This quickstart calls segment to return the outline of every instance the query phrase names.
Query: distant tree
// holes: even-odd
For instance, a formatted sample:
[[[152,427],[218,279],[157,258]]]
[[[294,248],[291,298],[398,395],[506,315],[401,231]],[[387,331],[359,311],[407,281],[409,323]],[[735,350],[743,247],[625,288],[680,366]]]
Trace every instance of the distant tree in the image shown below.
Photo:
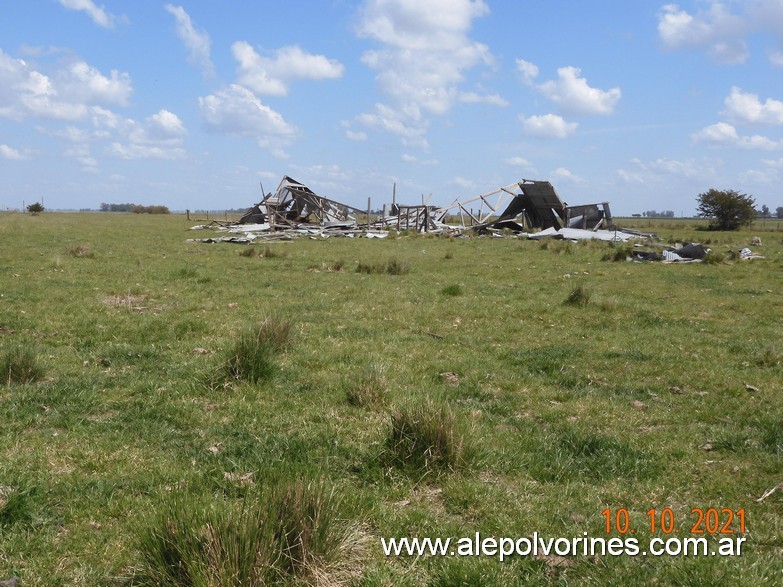
[[[37,215],[43,212],[45,208],[44,207],[41,203],[34,203],[27,206],[27,211],[33,215]]]
[[[751,224],[756,217],[755,202],[752,196],[733,190],[721,190],[711,189],[697,196],[697,215],[711,219],[709,226],[711,230],[738,230],[741,226]]]
[[[769,209],[767,205],[762,205],[760,212],[761,217],[766,218],[772,217]]]
[[[777,218],[782,219],[783,219],[783,206],[776,208],[776,214]]]

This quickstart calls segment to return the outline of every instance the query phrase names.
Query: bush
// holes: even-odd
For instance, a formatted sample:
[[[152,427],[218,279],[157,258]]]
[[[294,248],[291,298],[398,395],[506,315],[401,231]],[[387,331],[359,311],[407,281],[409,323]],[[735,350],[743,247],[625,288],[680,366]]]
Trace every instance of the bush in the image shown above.
[[[37,215],[41,213],[45,210],[44,206],[40,203],[35,203],[28,205],[26,209],[29,213],[33,215]]]
[[[42,378],[43,374],[43,369],[40,364],[36,353],[33,348],[27,345],[20,345],[7,350],[4,354],[0,365],[2,380],[9,386],[15,384],[25,384],[34,382]]]
[[[698,216],[710,218],[709,229],[714,230],[736,230],[745,225],[750,225],[756,217],[755,202],[752,197],[734,190],[721,190],[711,189],[697,196],[697,211]]]
[[[446,405],[439,406],[428,401],[417,405],[410,405],[394,411],[391,415],[391,427],[386,440],[385,455],[390,464],[403,468],[409,467],[418,470],[443,471],[455,471],[467,465],[467,452],[465,436],[456,417]]]

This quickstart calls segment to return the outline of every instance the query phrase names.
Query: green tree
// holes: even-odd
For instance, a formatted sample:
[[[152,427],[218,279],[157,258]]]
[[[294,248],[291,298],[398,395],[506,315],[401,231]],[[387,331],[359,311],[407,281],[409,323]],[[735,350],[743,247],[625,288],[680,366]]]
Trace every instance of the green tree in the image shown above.
[[[27,211],[33,215],[37,215],[44,211],[44,206],[40,203],[34,203],[27,206]]]
[[[751,224],[756,217],[755,202],[752,196],[733,190],[721,190],[711,189],[697,196],[697,214],[702,217],[710,218],[710,230],[738,230],[741,226]]]
[[[782,219],[783,219],[783,206],[779,207],[777,207],[776,212],[776,214],[777,218]]]

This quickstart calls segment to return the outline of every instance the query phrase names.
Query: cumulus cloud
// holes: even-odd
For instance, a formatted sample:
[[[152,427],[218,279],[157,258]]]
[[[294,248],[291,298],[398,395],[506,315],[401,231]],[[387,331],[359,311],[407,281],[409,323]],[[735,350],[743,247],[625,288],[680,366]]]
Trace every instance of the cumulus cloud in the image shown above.
[[[539,85],[538,89],[564,112],[568,114],[585,115],[607,115],[612,113],[615,106],[621,97],[621,90],[616,87],[606,91],[595,88],[589,86],[586,79],[580,75],[581,70],[575,66],[562,67],[557,70],[558,79],[545,82]]]
[[[346,132],[346,137],[351,140],[355,141],[360,142],[366,141],[368,139],[368,135],[364,132],[358,131],[353,131],[349,129]]]
[[[463,103],[472,104],[486,104],[504,107],[508,106],[509,102],[497,94],[480,94],[473,92],[463,92],[459,94],[459,101]]]
[[[29,118],[38,118],[68,120],[77,120],[86,118],[90,104],[104,104],[126,105],[133,90],[129,75],[112,70],[108,77],[92,66],[80,61],[74,62],[48,75],[32,68],[25,60],[11,58],[0,49],[0,117],[19,121]]]
[[[737,64],[745,62],[750,55],[746,37],[759,32],[770,32],[780,37],[783,30],[783,4],[778,0],[756,0],[749,2],[728,3],[717,0],[709,0],[705,9],[692,14],[682,9],[676,4],[668,4],[662,7],[658,19],[658,34],[664,48],[670,50],[697,50],[707,52],[717,63],[728,64]],[[738,7],[736,13],[729,10],[732,5]]]
[[[578,126],[578,123],[569,123],[560,116],[553,114],[548,114],[544,115],[537,115],[526,118],[519,117],[523,124],[523,130],[526,135],[538,138],[555,138],[562,139],[574,133]]]
[[[309,79],[316,80],[341,78],[344,72],[344,65],[323,55],[316,55],[307,52],[295,45],[283,47],[277,50],[272,58],[260,56],[250,44],[243,41],[238,41],[232,45],[232,52],[238,63],[238,83],[258,94],[282,96],[287,95],[291,82],[297,79]]]
[[[508,165],[527,171],[536,172],[536,168],[530,161],[525,158],[518,156],[515,156],[503,159],[503,162]]]
[[[522,59],[516,59],[517,68],[522,77],[522,81],[526,84],[532,84],[539,73],[539,68],[534,64]]]
[[[733,125],[723,122],[721,122],[708,126],[691,135],[691,140],[695,143],[705,144],[710,147],[716,148],[721,147],[732,147],[747,150],[763,150],[767,151],[783,149],[783,141],[776,141],[760,135],[745,136],[741,136]]]
[[[284,155],[282,149],[294,139],[297,133],[296,129],[284,120],[281,115],[264,104],[248,89],[237,84],[233,84],[209,96],[198,98],[202,121],[208,131],[240,137],[254,137],[262,148],[266,148],[278,156]]]
[[[177,35],[188,51],[188,61],[200,70],[205,77],[214,77],[214,66],[211,60],[211,40],[209,34],[204,31],[200,31],[195,28],[190,17],[183,7],[170,4],[166,4],[165,9],[175,17]]]
[[[0,144],[0,158],[11,160],[20,161],[32,158],[32,153],[29,151],[20,151],[5,144]]]
[[[107,12],[103,6],[99,7],[91,0],[59,0],[60,4],[67,9],[77,11],[83,11],[92,19],[94,23],[104,28],[113,28],[117,19],[115,16]]]
[[[737,122],[758,125],[783,125],[783,101],[769,98],[762,103],[758,95],[746,92],[735,86],[731,88],[730,94],[724,101],[726,108],[722,114],[731,120]]]
[[[488,5],[482,0],[367,0],[362,7],[357,33],[361,37],[380,43],[379,49],[366,51],[361,62],[377,72],[376,80],[388,103],[383,105],[376,105],[375,112],[358,117],[357,121],[375,129],[398,135],[410,145],[411,134],[421,136],[427,131],[429,115],[442,115],[448,112],[460,95],[458,88],[468,70],[480,64],[491,65],[495,61],[487,45],[471,40],[468,36],[473,20],[489,13]],[[483,101],[500,104],[503,98],[486,96]],[[469,101],[478,97],[467,95]]]
[[[550,176],[553,181],[557,183],[563,182],[567,183],[576,184],[584,183],[585,182],[584,178],[576,175],[566,168],[560,167],[551,172]]]

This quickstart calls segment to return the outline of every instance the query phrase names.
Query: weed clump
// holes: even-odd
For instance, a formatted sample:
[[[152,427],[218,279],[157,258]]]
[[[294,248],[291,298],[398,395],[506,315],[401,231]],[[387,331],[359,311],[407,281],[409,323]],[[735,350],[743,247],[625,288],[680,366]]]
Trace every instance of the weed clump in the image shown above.
[[[461,285],[457,284],[453,284],[444,287],[441,291],[441,294],[448,296],[460,296],[464,294],[464,289]]]
[[[592,295],[591,291],[584,285],[581,284],[574,287],[564,301],[564,305],[579,307],[586,307],[590,302]]]
[[[357,533],[340,518],[340,502],[334,491],[321,482],[296,481],[288,484],[277,484],[256,495],[247,496],[239,507],[226,503],[176,496],[159,512],[153,515],[148,526],[141,531],[139,543],[143,563],[142,584],[179,586],[202,585],[239,585],[253,587],[274,584],[339,584],[360,544]]]
[[[262,249],[250,246],[240,251],[239,255],[243,257],[247,257],[251,258],[255,257],[262,258],[276,258],[285,257],[285,253],[279,250],[275,250],[268,245],[267,245]]]
[[[2,380],[9,386],[16,384],[25,384],[32,383],[39,380],[43,377],[44,371],[39,361],[38,356],[35,351],[31,346],[25,344],[13,347],[7,350],[3,355],[0,364],[0,373]]]
[[[256,383],[270,378],[276,371],[275,355],[290,345],[292,337],[292,322],[268,317],[258,325],[242,333],[233,348],[227,362],[227,369],[230,376],[234,379]]]
[[[349,385],[346,395],[346,399],[349,404],[357,407],[370,408],[385,404],[386,394],[386,383],[382,367],[377,364],[371,364],[364,367],[360,373],[357,382]]]
[[[401,275],[409,273],[410,269],[407,263],[394,258],[393,258],[385,263],[370,263],[358,262],[356,270],[357,273],[372,274],[381,274],[385,273],[391,275]]]
[[[74,247],[70,247],[66,248],[66,253],[72,257],[81,258],[94,258],[95,254],[89,246],[85,245],[78,245]]]
[[[725,263],[727,257],[722,253],[711,249],[706,254],[703,259],[703,263],[712,265]]]
[[[610,243],[610,248],[602,257],[602,261],[617,262],[625,261],[632,256],[632,248],[626,245],[618,246],[614,243]]]
[[[462,426],[448,406],[427,402],[419,404],[406,406],[396,410],[391,415],[391,427],[386,440],[385,455],[390,464],[397,467],[436,472],[455,471],[465,467],[468,460],[468,448]]]

